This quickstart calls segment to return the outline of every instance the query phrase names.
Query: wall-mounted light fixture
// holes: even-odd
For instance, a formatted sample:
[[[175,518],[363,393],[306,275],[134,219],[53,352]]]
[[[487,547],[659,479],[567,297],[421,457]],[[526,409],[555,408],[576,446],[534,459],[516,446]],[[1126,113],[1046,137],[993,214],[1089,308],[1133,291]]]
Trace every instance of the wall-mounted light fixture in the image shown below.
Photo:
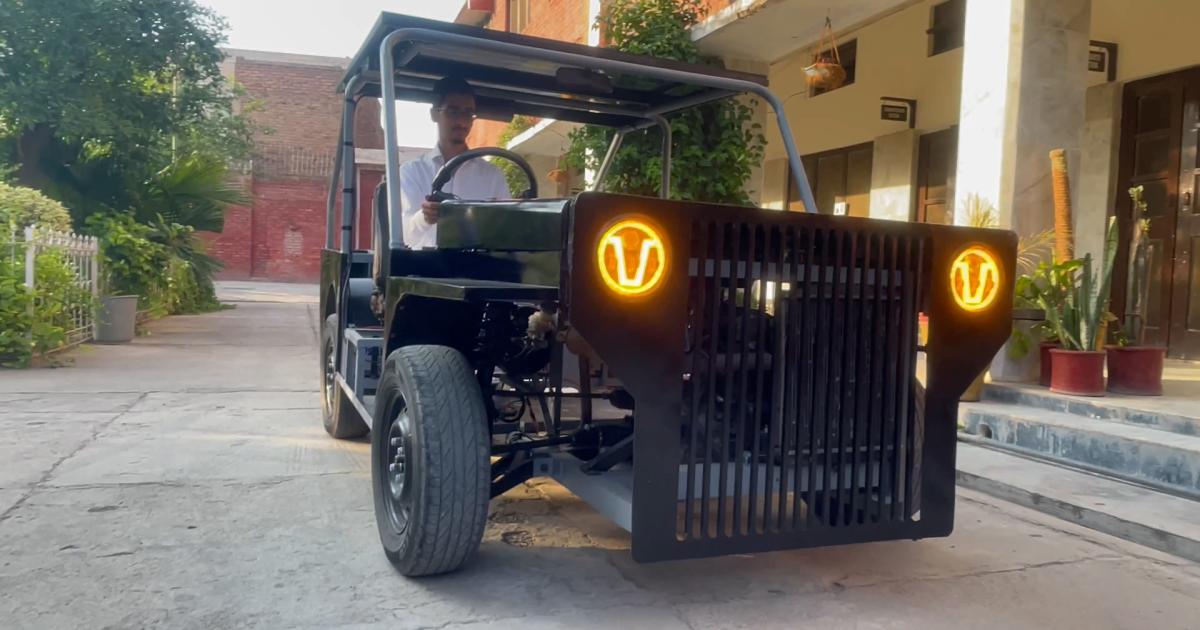
[[[901,122],[907,122],[910,129],[915,129],[917,110],[917,101],[913,99],[908,99],[884,96],[880,98],[881,104],[881,120]]]
[[[1116,43],[1091,40],[1089,44],[1088,65],[1088,71],[1105,73],[1107,82],[1115,81],[1117,77],[1117,55],[1118,47]]]

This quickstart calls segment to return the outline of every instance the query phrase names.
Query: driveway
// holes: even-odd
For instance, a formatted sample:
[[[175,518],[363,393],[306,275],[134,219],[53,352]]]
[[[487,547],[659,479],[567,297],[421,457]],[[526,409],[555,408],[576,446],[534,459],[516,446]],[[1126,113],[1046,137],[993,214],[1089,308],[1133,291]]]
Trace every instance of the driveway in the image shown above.
[[[69,368],[0,372],[0,628],[146,627],[379,628],[796,628],[1195,628],[1200,607],[1200,567],[969,492],[960,492],[956,533],[948,539],[898,542],[644,565],[631,561],[627,536],[556,485],[533,482],[494,501],[482,553],[468,569],[449,576],[411,581],[396,574],[378,547],[371,502],[367,442],[331,440],[322,432],[319,410],[315,287],[230,282],[220,289],[237,307],[213,314],[162,319],[130,345],[81,347]]]

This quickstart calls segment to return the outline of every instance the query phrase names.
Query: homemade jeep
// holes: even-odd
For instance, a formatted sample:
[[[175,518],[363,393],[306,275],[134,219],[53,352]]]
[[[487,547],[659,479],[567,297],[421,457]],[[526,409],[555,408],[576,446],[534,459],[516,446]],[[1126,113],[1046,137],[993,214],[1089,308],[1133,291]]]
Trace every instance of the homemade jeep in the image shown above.
[[[781,104],[761,76],[384,13],[347,71],[338,169],[331,183],[320,292],[324,428],[336,438],[370,435],[374,508],[384,552],[402,574],[415,576],[454,571],[480,547],[490,499],[533,477],[551,477],[630,533],[633,558],[650,561],[950,534],[954,522],[956,402],[1009,336],[1016,239],[1011,232],[836,216],[818,212]],[[536,174],[520,156],[499,148],[473,149],[446,162],[429,193],[441,200],[436,249],[408,249],[400,225],[396,100],[429,102],[435,80],[459,76],[474,85],[479,116],[504,120],[515,114],[615,128],[613,140],[594,179],[601,183],[624,138],[637,133],[661,133],[661,196],[653,198],[590,191],[559,199],[539,198]],[[746,94],[772,107],[805,213],[669,200],[672,112]],[[369,225],[358,220],[354,135],[355,106],[363,98],[383,99],[387,176],[376,191]],[[514,161],[528,178],[528,189],[518,200],[482,201],[455,198],[441,191],[463,162],[485,156]],[[928,336],[918,334],[922,314],[929,319]]]

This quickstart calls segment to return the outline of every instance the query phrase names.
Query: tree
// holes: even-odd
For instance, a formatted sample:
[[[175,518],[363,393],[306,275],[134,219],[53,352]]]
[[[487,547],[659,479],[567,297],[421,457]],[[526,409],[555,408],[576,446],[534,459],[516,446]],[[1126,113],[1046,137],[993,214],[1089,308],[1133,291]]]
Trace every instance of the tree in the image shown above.
[[[755,101],[747,98],[727,100],[697,107],[669,116],[672,130],[671,194],[676,199],[745,204],[750,201],[743,187],[762,158],[765,141],[759,124],[752,123]],[[717,63],[703,57],[691,39],[690,29],[703,18],[706,8],[703,0],[614,0],[597,21],[607,40],[607,45],[622,51],[694,63]],[[660,131],[648,130],[627,135],[611,166],[605,182],[607,190],[646,195],[657,195],[662,172]],[[598,169],[614,130],[586,125],[572,133],[567,163],[575,168]]]
[[[225,85],[219,68],[225,22],[193,0],[0,0],[0,174],[37,189],[68,206],[79,228],[103,239],[106,268],[126,270],[129,285],[137,288],[144,299],[168,312],[208,309],[216,305],[210,278],[220,263],[206,254],[195,230],[221,231],[226,207],[243,199],[239,190],[228,185],[229,162],[249,156],[256,127],[243,113],[234,112],[235,87]],[[128,258],[143,263],[131,266],[119,252],[132,252]],[[2,167],[5,161],[18,164],[15,170]]]
[[[14,176],[19,183],[40,189],[66,203],[79,221],[88,214],[105,209],[123,211],[138,201],[138,191],[179,156],[200,152],[223,161],[243,157],[250,150],[251,123],[232,112],[232,91],[225,87],[219,68],[224,22],[192,0],[7,0],[0,4],[0,138],[10,158],[19,164]]]

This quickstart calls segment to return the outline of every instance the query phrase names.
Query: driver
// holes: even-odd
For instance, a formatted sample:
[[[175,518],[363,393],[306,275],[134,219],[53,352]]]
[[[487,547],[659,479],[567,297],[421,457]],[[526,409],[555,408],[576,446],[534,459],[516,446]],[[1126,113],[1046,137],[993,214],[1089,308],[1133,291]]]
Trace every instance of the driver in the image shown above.
[[[422,157],[404,164],[399,171],[403,236],[405,244],[412,249],[435,247],[439,203],[429,199],[435,175],[446,162],[467,150],[467,137],[471,130],[476,114],[474,91],[465,80],[448,77],[438,81],[433,88],[434,99],[430,114],[437,126],[438,140],[435,148]],[[510,194],[505,178],[497,167],[482,159],[476,159],[463,164],[442,190],[463,199],[476,200],[488,200],[508,198]]]

